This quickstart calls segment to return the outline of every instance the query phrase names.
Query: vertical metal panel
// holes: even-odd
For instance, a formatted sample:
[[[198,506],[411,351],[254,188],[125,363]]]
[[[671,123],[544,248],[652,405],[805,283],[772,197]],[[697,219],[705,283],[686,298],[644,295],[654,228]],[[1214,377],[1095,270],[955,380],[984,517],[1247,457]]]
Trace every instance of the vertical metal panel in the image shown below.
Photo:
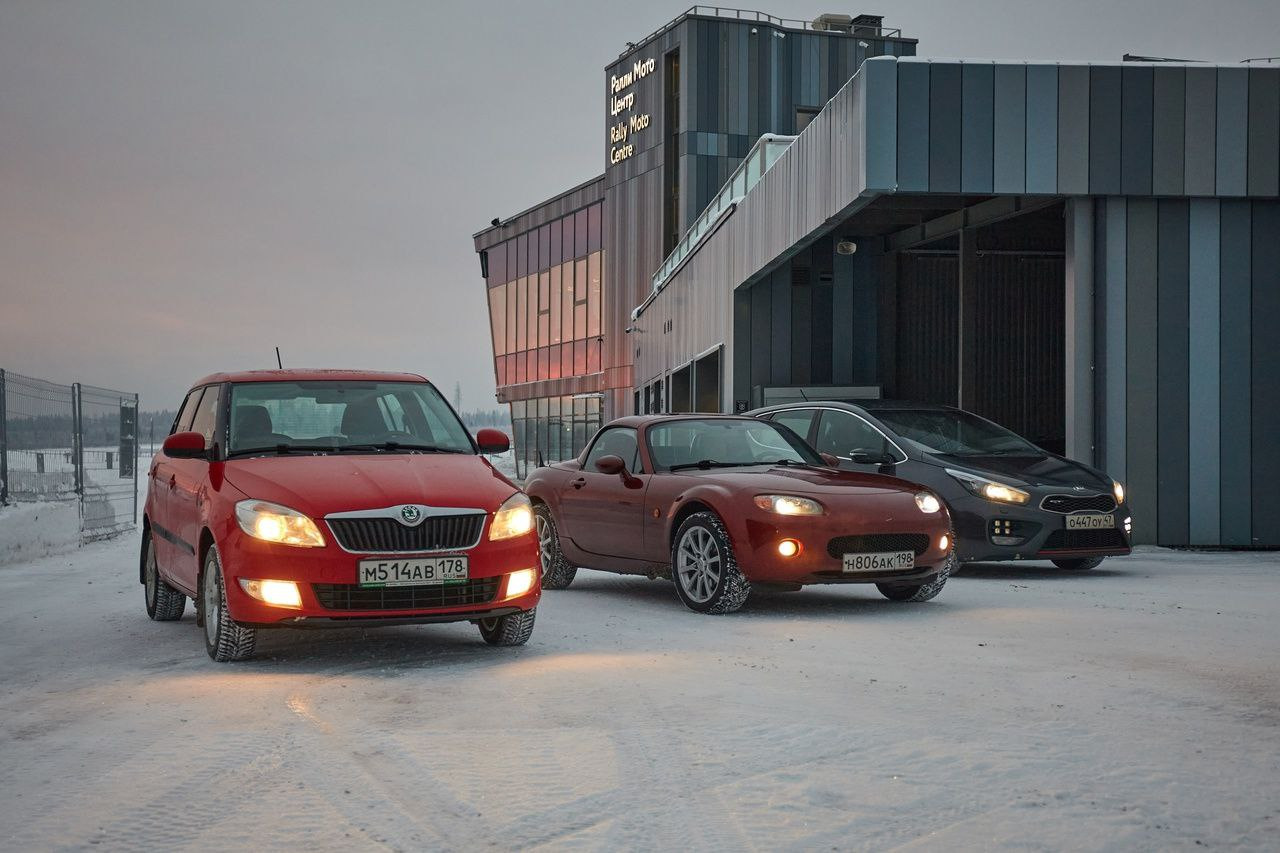
[[[1280,193],[1280,68],[1250,68],[1249,74],[1248,163],[1248,193],[1252,196],[1274,196]]]
[[[1127,263],[1127,201],[1123,198],[1112,197],[1099,202],[1104,206],[1102,237],[1104,243],[1102,265],[1102,328],[1098,331],[1103,340],[1103,361],[1101,365],[1102,387],[1101,395],[1106,414],[1102,439],[1101,466],[1114,477],[1127,483]]]
[[[735,403],[742,400],[748,405],[751,398],[752,328],[751,308],[752,298],[749,290],[737,290],[732,292],[733,315],[732,326],[732,351],[729,357],[732,365],[732,399],[726,402],[726,409],[733,412],[736,408]]]
[[[771,294],[769,326],[771,330],[769,344],[772,351],[771,364],[771,384],[785,384],[790,382],[791,371],[792,327],[791,296],[791,284],[788,265],[784,264],[776,271],[755,287],[759,289],[769,289]],[[764,341],[756,341],[755,346],[764,346]]]
[[[832,332],[832,381],[836,384],[846,384],[853,382],[855,340],[857,336],[855,329],[854,291],[855,283],[855,256],[836,254],[833,258],[833,301],[831,318]],[[874,288],[874,280],[869,283]]]
[[[854,312],[852,370],[850,381],[860,384],[874,384],[879,376],[878,359],[880,326],[878,320],[878,279],[883,263],[883,256],[878,247],[867,247],[853,256],[836,256],[838,270],[842,262],[851,266],[853,271],[853,308]]]
[[[1094,464],[1094,279],[1094,244],[1093,199],[1070,199],[1066,205],[1064,334],[1065,455],[1088,464]]]
[[[1026,71],[1026,192],[1034,194],[1057,194],[1058,85],[1058,67],[1054,65],[1028,65]]]
[[[963,109],[961,190],[966,193],[989,193],[993,192],[994,168],[994,65],[987,63],[965,63],[962,67],[962,101]]]
[[[770,384],[772,378],[771,367],[771,349],[769,345],[771,338],[771,307],[772,289],[767,286],[757,286],[750,289],[751,299],[751,386]]]
[[[1248,131],[1248,89],[1249,77],[1247,68],[1222,67],[1218,69],[1217,86],[1216,179],[1217,194],[1221,196],[1244,196],[1247,191]]]
[[[1089,96],[1090,70],[1088,66],[1061,65],[1058,74],[1058,193],[1063,194],[1085,194],[1089,192]]]
[[[899,259],[895,395],[905,399],[954,405],[956,401],[957,377],[957,292],[958,264],[956,256],[916,255],[901,253]]]
[[[1273,345],[1252,348],[1252,529],[1253,545],[1280,546],[1280,349]],[[1255,201],[1252,206],[1253,253],[1252,260],[1252,339],[1274,341],[1276,330],[1280,328],[1280,201]]]
[[[893,191],[898,185],[897,149],[898,145],[898,86],[899,64],[893,61],[875,60],[863,65],[862,73],[865,96],[865,119],[862,136],[866,176],[865,187]],[[920,187],[927,187],[927,159],[922,158],[925,173],[918,182]],[[928,111],[923,111],[926,123]]]
[[[1151,195],[1153,178],[1154,69],[1146,66],[1123,67],[1123,104],[1122,139],[1122,192],[1127,195]]]
[[[810,270],[791,268],[792,332],[791,381],[799,384],[810,383],[812,374],[811,332],[813,323],[813,287],[808,277]]]
[[[1096,66],[1090,68],[1089,111],[1089,145],[1088,192],[1098,195],[1115,195],[1121,193],[1122,179],[1122,126],[1127,120],[1128,106],[1127,99],[1122,110],[1122,91],[1127,97],[1129,70],[1113,66]]]
[[[929,192],[959,192],[961,188],[962,134],[962,86],[961,67],[958,63],[930,63],[929,100]]]
[[[1166,545],[1185,545],[1188,541],[1189,474],[1188,470],[1188,201],[1178,199],[1158,201],[1158,336],[1158,486],[1159,490],[1158,541]]]
[[[1226,546],[1247,546],[1251,544],[1251,368],[1252,231],[1250,202],[1227,200],[1221,202],[1220,309],[1221,313],[1220,364],[1221,401],[1221,541]]]
[[[924,62],[897,63],[897,141],[896,150],[898,191],[923,192],[929,189],[929,149],[930,129],[929,64]]]
[[[1185,193],[1189,195],[1210,196],[1215,194],[1217,99],[1217,69],[1212,67],[1188,67],[1185,73]]]
[[[1026,66],[1001,64],[994,68],[994,89],[993,190],[998,193],[1020,194],[1026,191]]]
[[[1154,69],[1153,92],[1152,179],[1151,193],[1157,195],[1180,195],[1184,193],[1186,82],[1186,70],[1179,67],[1158,67]]]
[[[1218,545],[1220,540],[1220,303],[1220,203],[1213,199],[1192,199],[1189,212],[1189,267],[1188,394],[1189,416],[1188,447],[1190,489],[1189,500],[1189,539],[1191,545]]]
[[[1156,541],[1159,503],[1157,461],[1158,405],[1157,255],[1158,249],[1156,200],[1134,198],[1127,202],[1126,268],[1127,374],[1127,429],[1126,468],[1133,521],[1133,537],[1135,542],[1146,544]]]

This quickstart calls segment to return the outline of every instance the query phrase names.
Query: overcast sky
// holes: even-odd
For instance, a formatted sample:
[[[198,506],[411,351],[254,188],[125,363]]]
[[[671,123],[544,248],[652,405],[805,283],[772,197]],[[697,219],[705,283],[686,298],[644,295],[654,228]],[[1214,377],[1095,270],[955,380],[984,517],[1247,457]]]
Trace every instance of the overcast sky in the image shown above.
[[[493,382],[483,290],[470,237],[493,217],[510,215],[603,170],[604,65],[630,40],[637,40],[688,8],[685,2],[321,2],[0,0],[0,367],[57,381],[77,381],[142,392],[144,408],[173,407],[191,380],[214,370],[274,366],[273,346],[280,345],[287,366],[349,366],[422,371],[450,395],[460,380],[465,408],[493,406]],[[1280,4],[1276,0],[1091,2],[901,0],[863,7],[761,0],[762,10],[782,17],[811,18],[822,11],[877,12],[919,42],[920,55],[1116,61],[1126,52],[1222,61],[1280,54]]]

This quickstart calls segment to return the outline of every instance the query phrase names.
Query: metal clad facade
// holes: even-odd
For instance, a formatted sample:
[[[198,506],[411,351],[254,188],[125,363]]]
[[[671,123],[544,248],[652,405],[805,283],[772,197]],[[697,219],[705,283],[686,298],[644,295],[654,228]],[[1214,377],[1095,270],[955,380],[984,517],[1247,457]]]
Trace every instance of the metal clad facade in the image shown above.
[[[993,135],[993,190],[998,193],[1021,194],[1026,191],[1026,130],[1027,68],[1022,65],[995,65],[993,78],[994,94]]]
[[[962,156],[961,190],[966,193],[993,193],[994,169],[994,65],[987,63],[965,63],[962,68],[963,111],[961,152]]]
[[[1269,345],[1252,347],[1251,394],[1252,408],[1252,537],[1255,544],[1273,544],[1280,541],[1280,352],[1274,344],[1276,330],[1280,328],[1280,202],[1254,202],[1252,206],[1252,341],[1267,341]]]
[[[1186,131],[1185,126],[1186,104],[1186,71],[1180,67],[1155,67],[1153,81],[1152,159],[1152,193],[1156,195],[1183,195],[1184,182]]]
[[[1091,70],[1089,66],[1061,65],[1058,71],[1058,137],[1057,192],[1064,195],[1089,193],[1090,83]]]
[[[1219,380],[1221,387],[1221,544],[1246,547],[1252,543],[1250,500],[1252,475],[1251,458],[1251,386],[1252,214],[1250,202],[1241,200],[1223,200],[1220,206],[1220,277],[1221,355]]]
[[[1190,492],[1189,497],[1189,538],[1192,543],[1217,543],[1220,538],[1220,387],[1219,378],[1220,352],[1220,205],[1217,199],[1194,199],[1190,201],[1188,263],[1189,293],[1188,365],[1189,369],[1188,393],[1189,419],[1188,447]]]
[[[1026,192],[1033,194],[1057,194],[1058,124],[1058,65],[1032,64],[1026,66]]]
[[[1122,106],[1122,92],[1127,93],[1128,85],[1122,86],[1122,74],[1126,76],[1129,70],[1113,66],[1096,66],[1089,69],[1090,82],[1089,113],[1089,166],[1088,191],[1095,195],[1121,195],[1122,179],[1122,168],[1126,160],[1122,155],[1123,150],[1122,137],[1127,129],[1128,113]]]
[[[1188,544],[1188,419],[1188,263],[1189,213],[1187,200],[1163,199],[1158,201],[1157,274],[1158,301],[1156,309],[1158,361],[1157,388],[1157,433],[1159,508],[1157,541],[1171,545]]]

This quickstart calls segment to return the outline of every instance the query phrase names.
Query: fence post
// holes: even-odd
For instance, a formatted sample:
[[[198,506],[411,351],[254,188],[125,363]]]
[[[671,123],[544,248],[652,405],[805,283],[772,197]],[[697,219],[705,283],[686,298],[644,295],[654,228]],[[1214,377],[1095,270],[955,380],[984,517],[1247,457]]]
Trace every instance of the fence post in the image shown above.
[[[133,449],[134,453],[133,476],[133,523],[137,525],[138,503],[138,482],[139,474],[138,470],[140,434],[140,394],[134,393],[134,436]]]
[[[79,498],[83,509],[84,484],[83,475],[83,448],[81,383],[73,383],[72,391],[73,445],[72,450],[75,491]]]
[[[8,501],[7,418],[5,370],[0,369],[0,506],[6,505]]]

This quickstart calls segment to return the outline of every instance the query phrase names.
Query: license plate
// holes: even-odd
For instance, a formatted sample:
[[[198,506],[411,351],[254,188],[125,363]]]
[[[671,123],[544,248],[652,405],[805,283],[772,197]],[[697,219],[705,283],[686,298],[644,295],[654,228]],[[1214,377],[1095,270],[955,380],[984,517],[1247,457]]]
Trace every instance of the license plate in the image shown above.
[[[1114,514],[1077,514],[1066,516],[1066,529],[1071,530],[1081,529],[1086,530],[1091,530],[1113,528],[1115,524]]]
[[[914,561],[915,555],[913,551],[900,551],[896,552],[870,553],[844,553],[842,568],[843,572],[848,573],[909,569],[914,568]]]
[[[365,559],[358,562],[358,585],[362,587],[382,587],[414,585],[451,584],[465,582],[468,578],[468,556],[445,556],[445,557],[393,559]]]

